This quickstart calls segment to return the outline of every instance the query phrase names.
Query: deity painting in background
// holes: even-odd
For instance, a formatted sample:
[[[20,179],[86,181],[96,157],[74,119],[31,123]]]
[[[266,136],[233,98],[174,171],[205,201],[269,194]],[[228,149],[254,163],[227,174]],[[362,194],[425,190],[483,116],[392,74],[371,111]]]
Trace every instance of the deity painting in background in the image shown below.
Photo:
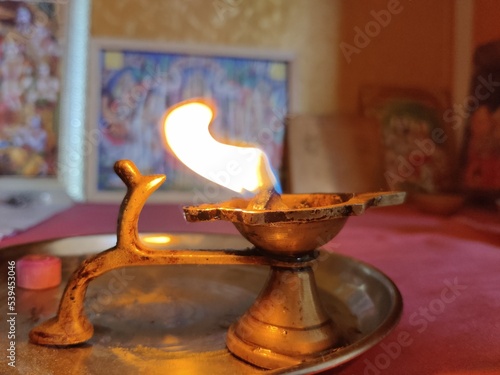
[[[121,159],[131,159],[144,174],[165,174],[169,177],[160,189],[189,191],[197,187],[206,186],[206,181],[192,172],[166,150],[161,121],[162,116],[169,107],[181,101],[196,97],[212,98],[217,107],[217,115],[211,128],[215,138],[227,143],[243,142],[259,146],[267,155],[272,166],[278,174],[282,164],[284,133],[284,118],[288,111],[288,66],[287,61],[216,56],[193,55],[165,52],[122,50],[110,48],[99,52],[99,67],[101,80],[99,90],[97,123],[99,132],[97,186],[100,191],[123,189],[123,184],[113,171],[114,161]]]
[[[60,80],[62,47],[61,43],[63,11],[64,6],[55,2],[4,1],[0,3],[0,175],[49,176],[54,176],[56,172],[57,134],[57,125],[60,91]]]
[[[449,154],[443,144],[447,139],[436,111],[420,103],[412,101],[393,101],[392,103],[388,103],[382,120],[383,130],[382,134],[385,152],[384,158],[385,170],[384,175],[388,184],[391,189],[430,193],[449,191],[453,189],[453,169]]]

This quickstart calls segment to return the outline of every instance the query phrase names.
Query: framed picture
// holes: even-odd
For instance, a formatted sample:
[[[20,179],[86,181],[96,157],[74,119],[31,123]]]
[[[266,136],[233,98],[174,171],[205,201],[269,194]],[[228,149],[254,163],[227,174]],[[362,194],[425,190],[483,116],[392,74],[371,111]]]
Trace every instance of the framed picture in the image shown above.
[[[63,63],[65,54],[67,7],[66,2],[44,1],[1,1],[0,6],[0,171],[1,176],[18,176],[55,177],[57,170],[57,155],[60,101],[63,82]]]
[[[477,47],[474,54],[474,69],[469,91],[468,111],[462,153],[462,186],[465,191],[477,197],[500,197],[500,93],[496,87],[500,78],[500,41],[496,40]]]
[[[446,93],[440,92],[433,93],[422,89],[390,87],[363,87],[360,91],[360,113],[364,116],[377,119],[380,125],[383,173],[388,188],[395,190],[404,190],[409,192],[430,193],[436,193],[449,192],[456,189],[457,169],[457,162],[456,139],[452,127],[443,120],[443,111],[449,107],[449,97]]]
[[[114,163],[121,159],[131,159],[143,174],[167,174],[167,180],[151,199],[159,201],[215,201],[225,198],[228,193],[212,185],[181,164],[165,147],[161,118],[169,107],[181,101],[198,97],[209,98],[216,103],[218,113],[211,126],[211,132],[215,138],[256,145],[266,153],[272,167],[278,175],[282,164],[285,128],[284,120],[290,109],[292,87],[292,56],[288,53],[265,52],[257,50],[222,48],[207,46],[182,45],[107,39],[96,39],[91,41],[90,58],[89,141],[93,147],[87,170],[87,196],[89,201],[117,201],[122,199],[125,187],[113,170]]]
[[[87,46],[91,1],[71,2],[58,0],[22,1],[0,1],[0,177],[1,181],[0,188],[8,192],[23,190],[51,191],[65,193],[75,200],[83,200],[84,149],[86,88]]]

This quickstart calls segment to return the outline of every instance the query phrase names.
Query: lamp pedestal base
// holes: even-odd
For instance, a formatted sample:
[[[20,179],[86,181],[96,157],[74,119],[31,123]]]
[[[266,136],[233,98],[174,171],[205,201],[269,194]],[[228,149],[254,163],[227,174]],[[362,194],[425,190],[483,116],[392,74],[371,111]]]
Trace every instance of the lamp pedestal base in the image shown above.
[[[236,356],[256,366],[268,369],[273,369],[295,365],[313,357],[317,357],[319,353],[333,348],[342,346],[343,340],[333,321],[325,312],[320,302],[312,268],[308,265],[299,266],[296,262],[290,268],[284,267],[271,267],[270,275],[267,282],[257,300],[241,318],[231,326],[228,332],[226,344],[229,350]]]

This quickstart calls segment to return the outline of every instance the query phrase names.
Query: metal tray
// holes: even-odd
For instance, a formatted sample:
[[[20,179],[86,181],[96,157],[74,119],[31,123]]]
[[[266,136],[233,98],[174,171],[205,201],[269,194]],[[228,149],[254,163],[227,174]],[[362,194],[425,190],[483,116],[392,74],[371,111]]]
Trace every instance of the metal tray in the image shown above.
[[[260,369],[236,359],[225,348],[226,328],[251,305],[264,283],[268,272],[267,267],[257,266],[190,266],[184,265],[135,267],[112,271],[90,283],[86,300],[86,310],[95,326],[95,333],[92,339],[80,346],[61,348],[37,346],[28,342],[28,332],[33,326],[55,314],[67,279],[84,258],[115,245],[116,235],[98,235],[68,238],[34,243],[5,248],[0,251],[1,273],[0,307],[5,317],[7,312],[7,261],[16,259],[28,253],[51,253],[63,259],[63,284],[56,288],[42,291],[33,291],[16,288],[16,368],[9,367],[5,355],[0,358],[0,368],[11,370],[13,374],[63,375],[68,374],[90,375],[157,374],[307,374],[335,367],[352,359],[375,345],[397,324],[402,310],[402,298],[395,284],[378,270],[357,260],[322,250],[316,264],[315,275],[324,306],[342,329],[350,344],[340,349],[334,350],[298,366],[269,371]],[[239,236],[206,234],[168,234],[170,242],[159,247],[173,249],[220,248],[244,249],[251,245]],[[6,333],[0,336],[0,348],[4,351],[9,347]],[[157,235],[147,234],[142,237],[147,241]]]

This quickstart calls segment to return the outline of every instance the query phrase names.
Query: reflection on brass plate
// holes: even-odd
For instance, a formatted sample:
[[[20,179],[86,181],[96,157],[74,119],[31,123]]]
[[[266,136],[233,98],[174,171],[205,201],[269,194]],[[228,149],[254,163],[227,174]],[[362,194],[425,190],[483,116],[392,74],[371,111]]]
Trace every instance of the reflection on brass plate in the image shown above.
[[[341,328],[350,344],[297,366],[275,370],[262,370],[236,359],[225,349],[225,337],[228,327],[251,305],[266,280],[268,269],[262,266],[190,266],[186,265],[137,267],[115,270],[93,281],[89,287],[86,302],[86,311],[95,326],[95,335],[86,343],[75,347],[61,348],[39,346],[28,343],[28,333],[37,323],[55,315],[66,280],[84,258],[114,245],[116,239],[114,235],[97,235],[34,243],[7,248],[0,251],[1,268],[7,270],[6,262],[30,253],[44,253],[55,254],[63,259],[63,283],[57,288],[41,291],[33,291],[16,288],[16,369],[19,374],[80,374],[84,375],[163,374],[167,371],[169,375],[215,373],[220,374],[306,374],[332,368],[348,361],[374,346],[396,325],[402,311],[402,299],[395,285],[384,274],[370,266],[347,257],[322,251],[315,274],[323,303],[328,312]],[[211,248],[245,249],[250,244],[238,236],[193,234],[167,234],[169,240],[161,244],[164,249]],[[0,306],[7,306],[6,272],[1,272]],[[7,335],[1,335],[0,348],[7,348]],[[142,239],[156,241],[159,235],[144,235]],[[2,355],[0,366],[6,369],[8,360]]]

